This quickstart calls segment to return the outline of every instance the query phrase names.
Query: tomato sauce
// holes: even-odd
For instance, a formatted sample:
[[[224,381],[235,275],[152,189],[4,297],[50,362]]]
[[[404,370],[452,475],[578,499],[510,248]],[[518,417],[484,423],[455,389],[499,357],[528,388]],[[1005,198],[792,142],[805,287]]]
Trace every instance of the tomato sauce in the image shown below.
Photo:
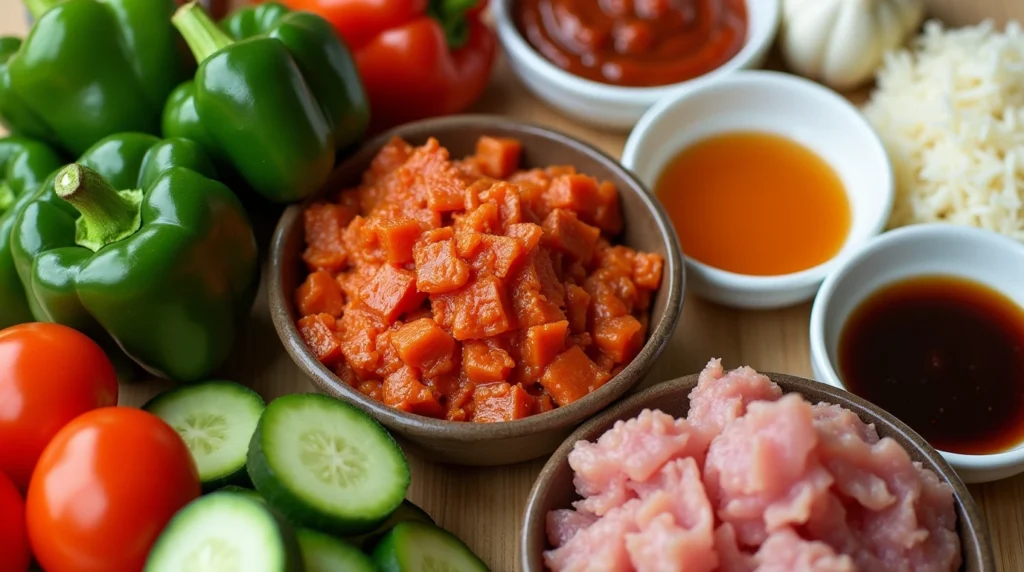
[[[640,87],[667,85],[692,79],[714,70],[736,55],[743,47],[747,33],[747,14],[744,0],[518,0],[514,9],[518,27],[529,43],[547,59],[559,67],[586,79],[617,85]]]
[[[481,137],[473,156],[454,161],[434,138],[417,148],[395,138],[378,153],[357,188],[345,190],[332,200],[311,204],[304,213],[305,260],[309,273],[295,294],[299,334],[321,361],[355,389],[390,406],[412,413],[455,421],[493,422],[519,419],[574,402],[602,386],[632,360],[645,343],[652,295],[661,282],[663,257],[611,244],[623,226],[616,187],[564,166],[519,170],[521,146],[517,140]]]

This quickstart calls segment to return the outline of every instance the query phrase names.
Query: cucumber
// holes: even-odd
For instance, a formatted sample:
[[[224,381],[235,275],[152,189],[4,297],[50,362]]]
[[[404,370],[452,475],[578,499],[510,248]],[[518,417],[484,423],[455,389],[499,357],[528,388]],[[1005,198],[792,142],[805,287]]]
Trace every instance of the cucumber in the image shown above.
[[[373,530],[397,509],[406,495],[410,482],[409,465],[403,453],[389,433],[376,421],[352,405],[324,395],[308,393],[283,396],[270,403],[260,420],[249,447],[247,469],[256,490],[275,508],[297,525],[343,536],[360,534]]]
[[[361,535],[345,539],[364,550],[371,551],[378,541],[396,525],[401,522],[413,521],[436,524],[427,512],[407,499],[404,499],[396,511],[381,524],[371,532]]]
[[[357,548],[335,537],[309,529],[300,529],[297,533],[298,540],[306,572],[377,572],[371,559]]]
[[[374,563],[381,572],[432,572],[436,571],[455,572],[489,572],[488,567],[459,539],[449,532],[434,525],[420,522],[408,521],[397,524],[380,542],[375,549],[372,556]]]
[[[144,570],[150,572],[301,572],[303,568],[302,556],[294,531],[287,521],[264,504],[242,495],[215,491],[192,502],[174,516],[161,533],[149,555]]]
[[[209,381],[173,389],[156,396],[142,407],[164,420],[181,435],[196,462],[201,482],[208,491],[230,483],[244,483],[247,476],[245,470],[247,450],[258,421],[265,407],[263,399],[251,389],[230,381]]]

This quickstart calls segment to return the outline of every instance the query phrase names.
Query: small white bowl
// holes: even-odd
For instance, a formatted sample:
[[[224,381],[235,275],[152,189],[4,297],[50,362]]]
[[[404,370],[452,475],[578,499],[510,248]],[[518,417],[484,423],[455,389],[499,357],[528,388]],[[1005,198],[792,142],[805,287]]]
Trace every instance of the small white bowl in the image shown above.
[[[748,19],[748,33],[743,47],[734,57],[718,68],[700,77],[684,82],[654,87],[627,87],[601,83],[580,77],[560,68],[546,59],[529,44],[517,27],[513,11],[517,0],[497,0],[492,7],[498,37],[512,69],[529,90],[546,103],[579,122],[614,131],[628,131],[650,106],[666,95],[676,90],[712,80],[740,69],[760,67],[766,59],[779,27],[780,15],[780,0],[746,0]]]
[[[810,323],[810,341],[812,369],[817,380],[846,390],[837,371],[837,346],[844,326],[852,312],[872,294],[892,283],[919,276],[942,275],[971,279],[1000,292],[1018,304],[1024,307],[1024,244],[989,231],[945,224],[928,224],[905,227],[883,234],[847,261],[825,280],[813,304]],[[940,451],[965,483],[976,483],[1001,479],[1024,472],[1024,442],[1011,450],[995,454],[967,455]]]
[[[840,95],[814,82],[784,73],[765,71],[742,71],[662,100],[646,113],[629,136],[621,160],[652,190],[665,166],[683,149],[716,134],[740,131],[760,131],[783,135],[815,151],[834,169],[844,185],[852,211],[851,228],[846,240],[836,256],[821,265],[799,272],[776,276],[751,276],[721,270],[687,257],[687,271],[692,291],[703,298],[721,304],[738,308],[763,309],[788,306],[811,299],[824,278],[841,260],[884,229],[894,201],[894,183],[892,167],[882,142],[857,108]],[[707,221],[709,232],[717,225],[731,225],[736,232],[746,228],[771,232],[774,220],[738,221],[730,218],[730,212],[721,214]]]

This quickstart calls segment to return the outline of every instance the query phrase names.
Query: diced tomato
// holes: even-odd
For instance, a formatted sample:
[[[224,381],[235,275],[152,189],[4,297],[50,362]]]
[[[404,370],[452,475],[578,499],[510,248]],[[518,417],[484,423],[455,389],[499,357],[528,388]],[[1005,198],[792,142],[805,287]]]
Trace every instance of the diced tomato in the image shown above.
[[[463,344],[462,367],[469,379],[476,384],[490,383],[507,380],[512,370],[515,366],[515,362],[503,348],[496,347],[481,341],[468,341]]]
[[[555,274],[551,259],[547,252],[542,250],[533,250],[510,279],[512,302],[519,328],[564,320],[565,316],[560,307],[565,305],[563,287]]]
[[[617,364],[632,360],[642,347],[645,333],[641,323],[630,314],[618,317],[596,320],[594,330],[594,341],[597,347],[604,353],[610,356]]]
[[[510,314],[504,289],[499,279],[492,276],[483,276],[456,294],[454,300],[454,314],[451,329],[456,340],[478,339],[495,336],[511,330],[513,326],[513,318]]]
[[[586,331],[588,322],[588,308],[592,297],[581,287],[574,284],[565,284],[566,300],[566,313],[568,317],[571,331],[578,334]]]
[[[509,225],[506,231],[506,235],[515,238],[519,240],[525,252],[530,252],[537,246],[541,239],[543,232],[539,225],[531,223],[518,223]]]
[[[532,326],[526,329],[521,349],[524,362],[527,366],[539,369],[546,366],[565,349],[569,325],[568,321],[564,320],[537,326]]]
[[[361,289],[361,297],[364,304],[378,313],[388,321],[392,321],[404,312],[412,310],[418,307],[424,299],[423,295],[417,291],[415,274],[408,270],[397,268],[389,264],[384,264],[367,284]]]
[[[386,254],[388,262],[395,265],[401,265],[413,260],[413,246],[424,230],[421,225],[416,219],[406,218],[382,221],[376,228],[378,239]]]
[[[518,385],[512,385],[502,382],[485,385],[478,385],[473,395],[474,407],[473,422],[491,422],[510,421],[527,417],[531,414],[534,406],[534,399]]]
[[[341,239],[345,228],[356,214],[352,209],[338,204],[324,203],[316,203],[310,206],[303,212],[305,235],[307,247],[303,255],[303,259],[311,270],[322,270],[337,271],[344,267],[347,260],[346,250]]]
[[[659,287],[662,273],[663,259],[660,255],[651,253],[636,253],[633,259],[632,281],[639,287],[649,290],[655,290]]]
[[[546,244],[570,256],[576,260],[585,262],[591,259],[600,234],[600,229],[589,225],[579,220],[573,212],[563,209],[555,209],[546,217],[541,225],[544,231],[543,239]]]
[[[577,346],[573,346],[558,356],[547,368],[540,382],[559,406],[564,406],[574,402],[600,387],[610,378],[609,374],[600,368]]]
[[[484,136],[478,140],[476,147],[476,161],[483,174],[496,179],[504,179],[510,176],[517,170],[522,149],[521,143],[515,139]]]
[[[458,257],[454,240],[450,237],[437,242],[429,243],[418,243],[414,249],[414,258],[416,265],[416,286],[419,291],[433,294],[451,292],[460,288],[469,280],[469,265]]]
[[[443,409],[440,403],[427,386],[422,384],[412,368],[405,366],[386,378],[383,384],[383,399],[386,404],[401,410],[432,417],[440,417],[443,413]]]
[[[422,371],[424,376],[431,377],[450,372],[454,368],[453,355],[455,348],[455,341],[449,334],[439,327],[433,319],[425,318],[407,323],[391,334],[391,342],[403,362]]]

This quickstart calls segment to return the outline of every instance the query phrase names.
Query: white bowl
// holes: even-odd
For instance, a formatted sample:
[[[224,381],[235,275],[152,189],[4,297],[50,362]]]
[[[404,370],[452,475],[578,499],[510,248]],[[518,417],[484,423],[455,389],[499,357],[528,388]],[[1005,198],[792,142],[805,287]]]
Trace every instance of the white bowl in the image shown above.
[[[748,33],[743,47],[734,57],[718,68],[700,77],[684,82],[654,87],[627,87],[597,82],[577,76],[556,66],[541,55],[524,38],[516,25],[513,11],[516,0],[497,0],[492,9],[498,37],[512,69],[529,90],[546,103],[579,122],[605,129],[620,131],[628,131],[650,106],[671,92],[714,79],[740,69],[760,67],[764,62],[778,30],[780,18],[780,0],[746,0],[748,19]]]
[[[836,256],[822,264],[803,271],[777,276],[751,276],[721,270],[687,257],[686,262],[691,291],[708,300],[732,307],[762,309],[788,306],[811,299],[824,278],[840,261],[883,230],[890,213],[894,197],[894,183],[892,167],[882,142],[857,108],[840,95],[814,82],[784,73],[765,71],[742,71],[666,98],[650,109],[637,124],[627,140],[622,161],[652,190],[664,168],[682,149],[716,134],[739,131],[761,131],[783,135],[815,151],[834,169],[844,185],[851,208],[851,228],[845,242]],[[722,213],[718,218],[708,220],[709,229],[715,224],[772,230],[773,220],[736,221],[730,218],[730,213]]]
[[[1006,237],[984,230],[945,224],[929,224],[905,227],[883,234],[847,261],[825,280],[813,304],[810,323],[811,361],[815,379],[846,390],[837,371],[837,346],[843,328],[851,313],[868,297],[887,285],[910,278],[929,275],[945,275],[971,279],[1000,292],[1018,304],[1024,307],[1024,245]],[[1009,451],[984,455],[966,455],[940,451],[965,483],[973,483],[997,480],[1024,472],[1024,443]]]

